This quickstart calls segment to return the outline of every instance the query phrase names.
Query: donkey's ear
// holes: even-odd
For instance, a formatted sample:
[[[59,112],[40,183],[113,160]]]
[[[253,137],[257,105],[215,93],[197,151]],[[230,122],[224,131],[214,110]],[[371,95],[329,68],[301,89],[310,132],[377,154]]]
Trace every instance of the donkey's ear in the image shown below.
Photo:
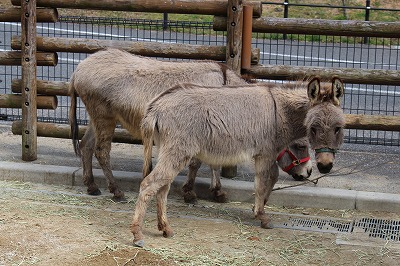
[[[333,99],[332,99],[335,104],[338,105],[340,104],[340,100],[339,99],[343,96],[344,92],[344,85],[342,81],[342,80],[337,77],[334,77],[332,80],[332,85]]]
[[[320,91],[320,81],[318,77],[315,77],[309,82],[308,87],[308,95],[309,99],[312,103],[316,101],[317,101]]]

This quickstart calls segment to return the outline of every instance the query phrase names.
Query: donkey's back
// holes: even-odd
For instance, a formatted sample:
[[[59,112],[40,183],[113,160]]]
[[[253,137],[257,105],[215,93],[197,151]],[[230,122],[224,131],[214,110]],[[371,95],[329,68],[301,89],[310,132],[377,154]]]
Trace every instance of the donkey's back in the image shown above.
[[[94,120],[98,117],[107,117],[118,121],[132,133],[135,138],[140,139],[138,126],[142,118],[145,106],[153,97],[162,92],[167,88],[182,82],[188,82],[208,86],[221,86],[225,84],[245,84],[244,80],[222,65],[212,61],[180,62],[163,61],[131,54],[117,49],[108,49],[96,53],[81,62],[77,67],[71,79],[70,93],[76,92],[84,103],[91,119]]]

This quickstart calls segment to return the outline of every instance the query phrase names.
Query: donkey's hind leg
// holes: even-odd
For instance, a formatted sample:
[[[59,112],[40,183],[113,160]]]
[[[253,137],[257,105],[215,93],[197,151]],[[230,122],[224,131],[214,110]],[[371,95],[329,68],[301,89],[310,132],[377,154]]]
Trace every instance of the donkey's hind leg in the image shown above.
[[[98,119],[95,123],[95,132],[96,138],[95,151],[95,155],[101,167],[106,178],[107,178],[109,191],[114,194],[114,199],[119,201],[125,199],[124,194],[119,188],[116,182],[111,169],[110,156],[111,144],[115,129],[116,123],[113,119]]]
[[[170,189],[170,183],[169,183],[160,188],[156,195],[157,201],[157,208],[158,226],[158,230],[163,232],[163,236],[166,237],[172,237],[173,235],[173,231],[169,224],[167,217],[167,212],[166,208],[167,204],[167,199],[168,193]]]
[[[189,169],[186,182],[185,183],[182,188],[183,198],[184,196],[184,201],[187,203],[196,204],[197,202],[197,196],[194,190],[194,185],[198,170],[199,169],[201,165],[201,161],[195,158],[191,158],[190,162],[188,167]]]
[[[98,186],[94,180],[92,168],[92,160],[94,151],[95,141],[95,135],[93,125],[91,121],[90,121],[87,129],[80,143],[81,159],[83,171],[83,182],[87,187],[87,191],[89,195],[100,195],[101,193]]]
[[[142,180],[140,187],[140,191],[136,202],[134,214],[131,225],[131,231],[134,236],[134,244],[137,246],[143,247],[144,243],[142,230],[144,218],[149,200],[157,193],[157,207],[158,229],[163,232],[163,237],[169,237],[173,235],[173,232],[167,219],[167,214],[166,210],[167,198],[171,183],[181,170],[188,164],[190,157],[186,156],[177,156],[168,152],[169,156],[161,156],[152,172]]]
[[[219,169],[216,167],[211,166],[212,174],[210,189],[213,194],[213,198],[216,202],[223,203],[227,202],[227,194],[226,192],[222,190],[222,186],[221,186]]]

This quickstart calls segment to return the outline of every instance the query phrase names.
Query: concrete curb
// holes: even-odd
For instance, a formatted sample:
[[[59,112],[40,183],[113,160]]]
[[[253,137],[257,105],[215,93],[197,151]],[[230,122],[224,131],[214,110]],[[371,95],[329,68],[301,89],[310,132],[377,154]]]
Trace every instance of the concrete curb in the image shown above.
[[[400,212],[400,195],[396,194],[372,192],[305,186],[297,187],[274,191],[271,195],[268,204],[273,205],[291,207],[305,207],[335,209],[354,209],[366,211],[377,211]],[[30,163],[23,163],[0,161],[0,180],[7,180],[40,183],[58,185],[83,186],[82,177],[82,169],[75,167],[49,165],[45,165]],[[223,188],[228,194],[230,201],[247,202],[254,202],[254,186],[253,182],[224,179],[222,181]],[[115,177],[123,190],[138,191],[141,180],[142,180],[141,173],[135,172],[113,171]],[[211,199],[211,194],[209,191],[210,179],[199,177],[196,180],[196,192],[199,198],[206,199]],[[186,178],[183,176],[178,176],[172,184],[170,193],[180,195],[182,186]],[[101,170],[94,168],[94,174],[96,182],[100,187],[103,192],[106,188],[106,181]]]

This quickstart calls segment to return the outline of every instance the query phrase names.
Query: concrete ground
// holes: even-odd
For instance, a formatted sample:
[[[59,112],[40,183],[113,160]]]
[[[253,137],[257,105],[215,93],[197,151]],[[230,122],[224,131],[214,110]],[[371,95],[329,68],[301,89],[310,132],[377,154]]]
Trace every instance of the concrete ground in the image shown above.
[[[335,165],[331,173],[319,179],[317,184],[310,183],[292,188],[288,188],[274,191],[268,203],[280,206],[292,206],[337,209],[352,209],[380,211],[400,212],[400,147],[391,147],[344,144],[337,155]],[[0,180],[15,180],[53,184],[82,185],[82,174],[80,166],[80,160],[74,154],[71,140],[38,137],[38,160],[31,162],[24,162],[21,158],[21,136],[11,134],[11,124],[3,121],[0,125]],[[141,178],[142,156],[142,145],[136,145],[113,143],[111,157],[113,170],[122,187],[128,190],[138,190]],[[231,201],[238,201],[253,202],[253,168],[251,163],[238,166],[238,176],[233,179],[222,179],[222,186],[228,192],[228,196]],[[200,198],[211,198],[208,191],[210,171],[207,166],[201,166],[196,184],[197,193]],[[300,183],[281,171],[276,188],[291,185],[295,185]],[[101,186],[101,190],[107,193],[104,177],[97,162],[94,162],[96,182]],[[180,193],[180,188],[185,178],[186,172],[182,172],[176,179],[170,193]],[[321,176],[315,166],[311,179]]]

